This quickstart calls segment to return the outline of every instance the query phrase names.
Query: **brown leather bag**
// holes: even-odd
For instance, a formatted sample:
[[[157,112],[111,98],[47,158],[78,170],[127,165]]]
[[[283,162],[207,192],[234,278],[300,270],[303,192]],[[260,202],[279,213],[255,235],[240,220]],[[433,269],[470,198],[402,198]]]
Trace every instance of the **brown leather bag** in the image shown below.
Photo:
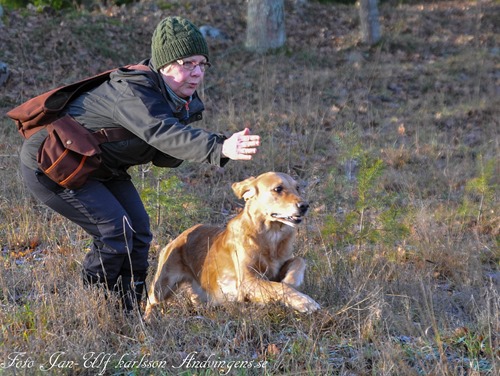
[[[106,81],[114,70],[110,70],[105,72],[68,85],[57,88],[37,96],[27,101],[8,112],[7,116],[14,120],[21,135],[26,139],[60,117],[60,113],[69,102],[81,94],[93,88]]]
[[[37,158],[40,169],[55,182],[64,187],[71,189],[79,188],[87,181],[88,177],[95,173],[100,167],[101,163],[99,143],[124,140],[133,137],[132,133],[123,128],[110,128],[95,132],[89,131],[69,115],[61,116],[61,112],[69,102],[78,96],[106,81],[114,70],[110,70],[71,84],[57,88],[33,98],[8,112],[7,115],[14,120],[20,133],[24,138],[28,138],[43,128],[47,128],[48,135],[40,147]],[[136,69],[154,74],[146,65],[130,65],[123,68]]]
[[[77,82],[57,88],[37,96],[10,110],[7,115],[16,122],[18,130],[24,138],[28,138],[35,133],[57,119],[61,117],[60,113],[66,106],[69,102],[85,92],[99,85],[107,80],[112,72],[117,69],[112,69],[91,77],[86,78]],[[150,74],[157,81],[159,81],[155,73],[150,70],[148,66],[142,65],[128,65],[121,68],[132,70],[140,70]]]
[[[65,116],[53,122],[47,126],[48,135],[40,146],[37,159],[39,167],[47,176],[60,185],[69,189],[75,189],[81,187],[87,180],[91,176],[97,172],[101,166],[101,151],[99,144],[105,142],[110,142],[122,140],[133,137],[132,133],[123,128],[111,128],[105,129],[95,132],[91,132],[79,123],[69,115]]]

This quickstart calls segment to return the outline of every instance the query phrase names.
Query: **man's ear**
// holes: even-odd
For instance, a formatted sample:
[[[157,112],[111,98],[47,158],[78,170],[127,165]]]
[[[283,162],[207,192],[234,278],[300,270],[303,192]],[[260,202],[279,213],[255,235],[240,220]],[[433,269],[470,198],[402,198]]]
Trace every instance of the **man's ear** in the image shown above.
[[[246,201],[255,195],[257,191],[255,186],[253,184],[255,180],[255,177],[251,177],[244,180],[245,181],[237,182],[232,184],[232,188],[235,194],[238,198],[242,198]]]

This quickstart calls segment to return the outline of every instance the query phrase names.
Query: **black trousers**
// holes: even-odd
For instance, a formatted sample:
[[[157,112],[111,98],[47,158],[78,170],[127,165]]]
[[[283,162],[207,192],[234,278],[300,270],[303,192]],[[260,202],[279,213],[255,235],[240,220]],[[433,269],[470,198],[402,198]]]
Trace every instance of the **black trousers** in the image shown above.
[[[93,239],[92,249],[86,256],[83,262],[84,271],[88,276],[107,283],[111,287],[116,283],[119,277],[143,276],[147,273],[149,248],[152,239],[149,217],[137,191],[132,182],[128,180],[113,180],[105,182],[90,180],[82,187],[74,190],[66,189],[56,184],[40,171],[35,171],[21,164],[21,170],[25,183],[36,198],[55,211],[83,228]]]

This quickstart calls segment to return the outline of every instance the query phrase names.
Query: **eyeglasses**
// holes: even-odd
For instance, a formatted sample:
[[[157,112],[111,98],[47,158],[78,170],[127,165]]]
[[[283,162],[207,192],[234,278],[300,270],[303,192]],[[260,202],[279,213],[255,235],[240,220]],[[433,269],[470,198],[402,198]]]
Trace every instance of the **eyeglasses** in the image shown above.
[[[202,62],[198,63],[191,61],[176,60],[177,64],[181,65],[185,70],[190,71],[194,71],[194,69],[198,66],[202,72],[203,72],[211,66],[211,64],[207,62]]]

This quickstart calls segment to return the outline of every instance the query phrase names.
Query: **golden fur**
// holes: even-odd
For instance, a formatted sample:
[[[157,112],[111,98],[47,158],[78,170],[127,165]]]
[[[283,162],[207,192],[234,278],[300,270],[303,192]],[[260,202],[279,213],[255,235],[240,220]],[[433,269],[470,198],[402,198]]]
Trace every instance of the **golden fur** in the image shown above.
[[[313,299],[295,289],[302,283],[306,265],[302,258],[292,256],[296,227],[302,220],[308,208],[308,204],[299,195],[296,182],[287,174],[270,172],[261,175],[256,178],[252,177],[232,185],[233,190],[238,197],[245,199],[245,207],[237,216],[228,222],[226,228],[204,225],[197,225],[185,231],[161,251],[157,270],[149,294],[145,315],[148,320],[154,306],[163,301],[169,299],[179,286],[185,283],[190,284],[194,293],[203,300],[216,304],[221,304],[227,301],[250,301],[262,303],[273,301],[279,301],[301,312],[311,312],[321,308]]]

